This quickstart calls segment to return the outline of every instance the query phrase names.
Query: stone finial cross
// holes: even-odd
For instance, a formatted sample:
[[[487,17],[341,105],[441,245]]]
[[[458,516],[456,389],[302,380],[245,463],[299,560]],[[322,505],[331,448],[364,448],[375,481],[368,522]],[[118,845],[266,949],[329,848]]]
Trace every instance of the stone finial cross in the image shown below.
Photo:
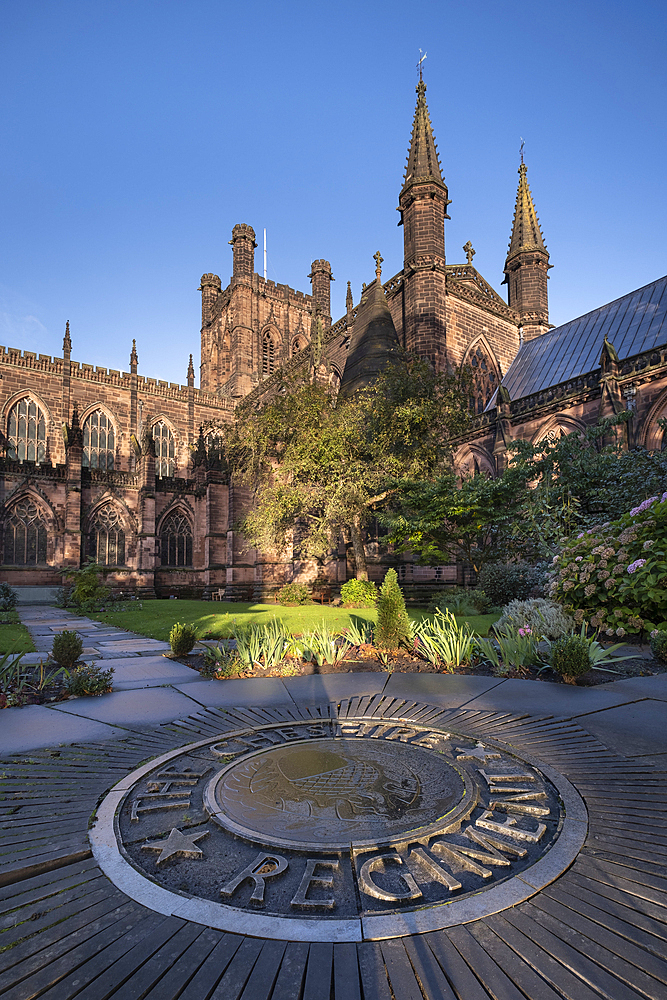
[[[381,256],[380,251],[378,251],[373,255],[376,262],[376,277],[379,283],[380,282],[381,276],[381,265],[383,261],[383,257]]]
[[[473,247],[469,239],[462,248],[466,254],[467,258],[467,264],[471,265],[474,256],[476,252]]]

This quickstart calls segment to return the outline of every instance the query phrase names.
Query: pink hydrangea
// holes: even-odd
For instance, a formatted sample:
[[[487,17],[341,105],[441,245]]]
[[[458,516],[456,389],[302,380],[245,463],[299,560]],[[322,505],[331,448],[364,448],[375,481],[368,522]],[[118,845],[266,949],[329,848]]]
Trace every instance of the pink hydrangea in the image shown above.
[[[635,574],[636,570],[642,567],[648,561],[645,559],[637,559],[627,567],[627,572],[630,574]]]
[[[519,628],[518,633],[520,636],[524,637],[532,634],[532,630],[528,627],[524,627],[526,628]]]

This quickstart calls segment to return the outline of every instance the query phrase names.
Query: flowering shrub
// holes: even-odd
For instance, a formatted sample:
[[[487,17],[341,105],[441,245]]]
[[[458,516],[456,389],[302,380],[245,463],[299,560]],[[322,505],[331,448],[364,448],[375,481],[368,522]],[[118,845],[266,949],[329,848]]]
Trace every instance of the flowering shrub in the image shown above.
[[[535,632],[541,637],[545,637],[551,640],[555,640],[572,633],[575,624],[573,619],[565,613],[561,605],[552,600],[541,598],[535,598],[523,601],[514,600],[503,608],[503,613],[494,628],[502,630],[507,624],[512,623],[519,628],[519,634],[523,634],[523,630],[528,630],[528,634]]]
[[[650,645],[653,656],[664,661],[667,661],[667,631],[658,629],[651,631]]]
[[[569,538],[553,561],[549,595],[574,613],[575,621],[580,624],[585,619],[608,636],[622,636],[667,620],[667,492],[644,501],[618,520],[598,526]]]

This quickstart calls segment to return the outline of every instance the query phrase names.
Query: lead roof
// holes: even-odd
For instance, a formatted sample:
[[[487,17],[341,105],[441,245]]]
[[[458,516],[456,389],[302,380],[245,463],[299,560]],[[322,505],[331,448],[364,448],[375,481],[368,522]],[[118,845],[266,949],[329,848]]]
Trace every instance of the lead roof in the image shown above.
[[[667,344],[667,275],[649,284],[523,344],[501,383],[508,391],[511,400],[519,399],[594,371],[600,367],[600,358],[605,338],[613,345],[620,361],[649,350]],[[494,396],[486,409],[494,409],[496,401]]]

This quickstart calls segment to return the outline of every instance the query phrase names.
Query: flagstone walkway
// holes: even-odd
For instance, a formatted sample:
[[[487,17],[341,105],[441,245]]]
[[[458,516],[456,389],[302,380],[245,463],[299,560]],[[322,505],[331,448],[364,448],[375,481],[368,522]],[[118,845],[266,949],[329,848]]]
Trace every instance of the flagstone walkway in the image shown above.
[[[426,1000],[663,1000],[667,997],[667,675],[627,680],[592,688],[490,678],[417,674],[343,674],[260,680],[202,681],[197,673],[160,655],[168,646],[85,619],[74,620],[90,657],[115,667],[115,690],[108,696],[0,711],[0,995],[15,1000],[34,998],[102,1000]],[[445,726],[462,735],[496,742],[556,769],[576,787],[588,809],[588,837],[574,865],[526,901],[485,917],[430,933],[355,943],[280,941],[215,930],[202,923],[159,912],[126,896],[105,877],[92,854],[87,832],[92,815],[108,789],[143,762],[177,748],[237,729],[299,719],[396,719]],[[74,617],[55,608],[19,608],[43,657],[57,629],[72,627]]]

